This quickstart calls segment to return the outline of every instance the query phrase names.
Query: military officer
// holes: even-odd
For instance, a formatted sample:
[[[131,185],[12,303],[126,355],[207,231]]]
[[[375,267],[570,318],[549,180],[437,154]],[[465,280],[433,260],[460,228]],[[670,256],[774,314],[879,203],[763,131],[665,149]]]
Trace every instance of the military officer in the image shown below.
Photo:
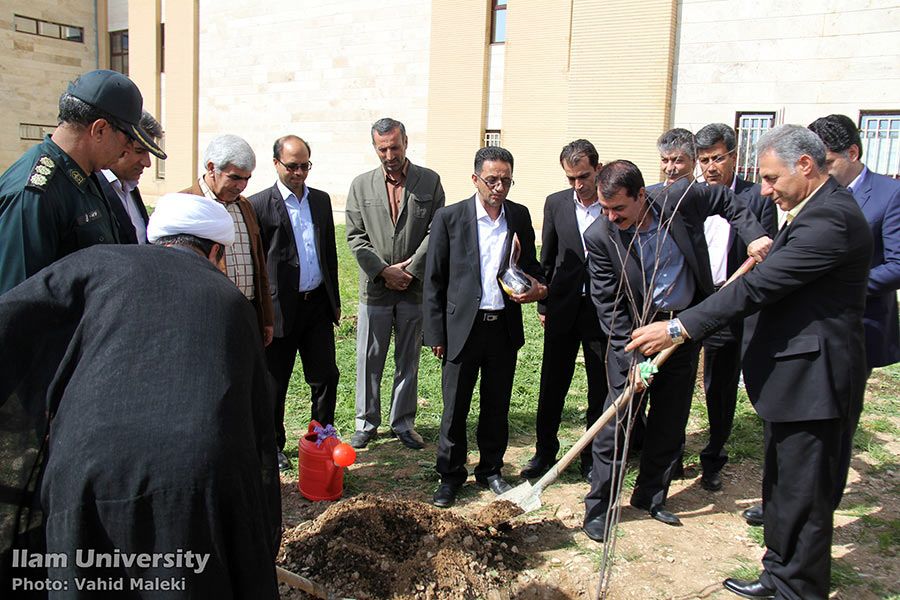
[[[126,76],[110,70],[95,70],[84,74],[69,84],[59,101],[59,126],[43,142],[31,148],[0,177],[0,295],[54,261],[79,249],[96,244],[118,242],[118,226],[96,179],[96,173],[110,166],[137,142],[162,159],[166,155],[139,126],[142,110],[142,97],[136,85]]]

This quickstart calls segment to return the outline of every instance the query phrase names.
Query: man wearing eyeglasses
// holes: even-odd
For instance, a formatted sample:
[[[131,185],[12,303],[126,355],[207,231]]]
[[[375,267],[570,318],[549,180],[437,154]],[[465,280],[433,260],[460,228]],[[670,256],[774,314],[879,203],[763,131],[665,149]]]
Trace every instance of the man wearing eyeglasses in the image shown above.
[[[432,170],[412,164],[406,157],[408,141],[404,125],[395,119],[384,118],[375,122],[371,129],[372,144],[382,165],[358,176],[352,182],[347,199],[345,217],[348,244],[359,265],[359,304],[357,330],[356,430],[349,443],[356,448],[365,448],[376,436],[381,420],[380,386],[392,330],[395,338],[395,370],[390,412],[390,430],[409,449],[424,449],[424,441],[414,428],[417,405],[417,381],[422,334],[422,294],[426,255],[433,214],[444,205],[445,198],[439,175]]]
[[[323,425],[333,424],[339,373],[336,363],[333,326],[338,323],[341,314],[334,226],[330,197],[327,193],[307,186],[305,182],[312,166],[310,148],[306,141],[294,135],[286,135],[274,141],[273,161],[277,174],[275,185],[248,198],[258,219],[268,270],[269,288],[274,310],[274,337],[266,352],[268,369],[277,384],[275,422],[278,447],[278,462],[280,470],[289,470],[292,466],[285,454],[286,435],[283,423],[285,400],[296,357],[299,352],[305,379],[310,388],[311,418]]]
[[[732,426],[741,368],[741,351],[744,323],[738,319],[703,341],[704,359],[704,384],[709,423],[709,441],[700,454],[702,473],[700,482],[702,489],[716,491],[722,488],[721,470],[729,458],[725,448]],[[706,183],[728,186],[736,196],[757,219],[770,237],[774,238],[777,228],[776,205],[761,194],[760,186],[735,175],[737,141],[734,129],[722,123],[712,123],[700,129],[695,137],[699,165]],[[747,257],[747,247],[725,218],[712,214],[704,221],[704,232],[708,247],[713,281],[716,291],[738,269]],[[755,316],[747,320],[755,323]]]
[[[203,164],[206,170],[191,187],[181,192],[207,197],[224,205],[235,223],[235,240],[233,245],[226,250],[223,270],[251,302],[256,310],[263,342],[265,346],[269,345],[273,337],[274,319],[263,245],[255,212],[249,202],[242,194],[248,183],[256,164],[255,154],[249,144],[239,136],[227,134],[212,139],[205,152]]]
[[[477,440],[480,457],[474,472],[476,483],[499,495],[511,489],[501,473],[508,437],[508,415],[518,350],[525,342],[520,304],[538,301],[547,297],[547,288],[535,250],[532,222],[527,207],[507,200],[513,181],[513,155],[500,147],[484,147],[476,153],[472,178],[476,191],[474,196],[438,211],[435,217],[427,260],[425,284],[425,321],[424,342],[442,362],[442,393],[444,405],[442,416],[436,466],[441,482],[433,497],[433,504],[441,508],[451,507],[467,476],[467,444],[466,423],[475,384],[480,372],[480,404]],[[501,289],[498,278],[509,266],[516,235],[519,243],[518,265],[524,273],[522,289],[515,293]]]
[[[110,70],[95,70],[84,74],[71,83],[59,99],[59,125],[52,134],[30,149],[0,177],[0,295],[53,262],[79,249],[93,245],[119,242],[119,226],[101,189],[96,173],[112,165],[138,142],[158,157],[165,158],[165,154],[141,128],[142,97],[136,85],[126,76]]]

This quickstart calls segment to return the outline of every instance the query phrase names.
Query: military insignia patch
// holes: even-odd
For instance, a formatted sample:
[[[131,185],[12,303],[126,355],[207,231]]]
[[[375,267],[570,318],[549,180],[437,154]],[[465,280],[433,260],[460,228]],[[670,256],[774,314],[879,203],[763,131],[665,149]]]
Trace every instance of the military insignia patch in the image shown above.
[[[52,158],[47,155],[42,155],[34,166],[27,182],[26,187],[38,190],[42,192],[46,190],[46,187],[56,170],[56,165]]]
[[[78,185],[82,185],[85,181],[85,177],[79,170],[72,169],[69,174],[72,178]]]

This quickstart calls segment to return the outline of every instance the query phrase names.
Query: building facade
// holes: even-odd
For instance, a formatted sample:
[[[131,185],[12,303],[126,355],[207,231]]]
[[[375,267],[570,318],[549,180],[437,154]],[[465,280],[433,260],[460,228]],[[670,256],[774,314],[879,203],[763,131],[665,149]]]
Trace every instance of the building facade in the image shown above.
[[[595,143],[604,162],[625,157],[640,165],[648,184],[660,180],[655,139],[670,126],[696,130],[709,122],[726,122],[740,129],[742,173],[754,177],[753,142],[763,130],[780,123],[806,123],[836,111],[857,119],[863,132],[865,161],[878,172],[900,174],[900,3],[896,0],[838,0],[748,3],[732,0],[463,0],[456,1],[384,0],[377,4],[356,0],[333,4],[307,0],[290,3],[251,4],[243,0],[185,0],[181,2],[106,0],[58,3],[36,0],[26,9],[4,0],[0,36],[11,66],[0,75],[4,105],[0,167],[4,168],[34,141],[37,129],[55,126],[55,102],[66,81],[95,66],[126,69],[142,90],[146,108],[162,120],[169,159],[146,173],[141,183],[146,196],[181,189],[197,176],[206,143],[217,134],[234,133],[248,140],[257,153],[258,165],[247,191],[253,193],[274,183],[271,144],[280,135],[293,132],[310,142],[314,166],[307,182],[330,193],[339,213],[352,177],[379,164],[370,145],[369,127],[375,119],[389,115],[407,124],[410,160],[440,172],[450,203],[472,195],[472,157],[479,146],[498,143],[514,152],[516,186],[509,197],[528,205],[539,228],[544,196],[567,185],[557,161],[561,147],[573,139],[584,137]],[[72,41],[68,28],[55,38],[24,31],[23,17],[83,28],[83,42]]]

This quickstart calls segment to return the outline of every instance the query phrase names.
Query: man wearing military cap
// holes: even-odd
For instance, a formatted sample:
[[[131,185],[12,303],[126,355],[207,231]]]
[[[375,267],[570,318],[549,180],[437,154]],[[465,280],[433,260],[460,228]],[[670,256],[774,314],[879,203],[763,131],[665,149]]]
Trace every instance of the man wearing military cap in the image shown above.
[[[95,70],[84,74],[69,84],[59,101],[58,128],[41,143],[31,148],[0,177],[0,295],[52,262],[79,249],[96,244],[119,242],[118,226],[94,174],[109,167],[137,142],[161,159],[166,155],[140,127],[142,96],[134,83],[122,74],[107,70]]]

